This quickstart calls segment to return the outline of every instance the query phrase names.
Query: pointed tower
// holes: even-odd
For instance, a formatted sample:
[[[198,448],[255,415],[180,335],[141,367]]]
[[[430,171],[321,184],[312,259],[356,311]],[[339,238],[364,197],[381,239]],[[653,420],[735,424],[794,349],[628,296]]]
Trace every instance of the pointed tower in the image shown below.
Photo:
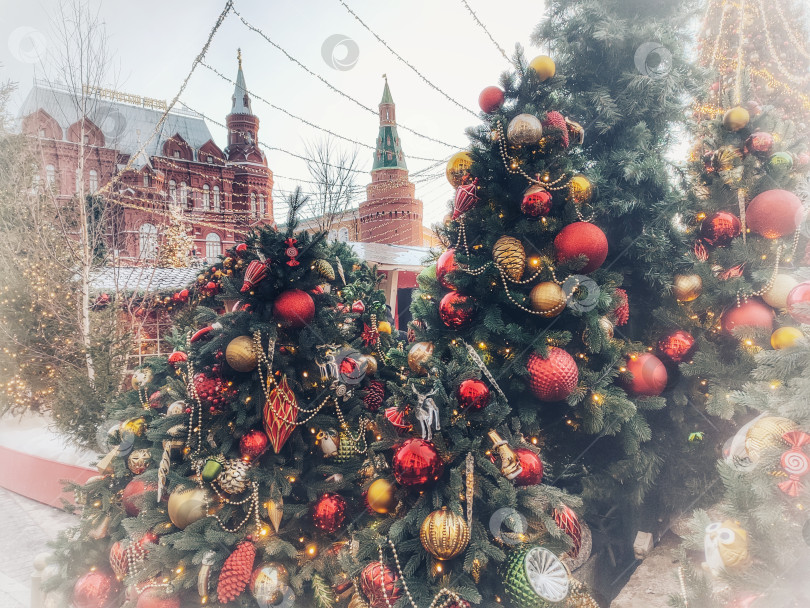
[[[267,161],[258,144],[259,119],[254,114],[242,67],[241,48],[237,53],[238,67],[230,113],[226,117],[226,125],[228,129],[228,144],[224,151],[229,164],[235,171],[232,199],[232,208],[238,216],[237,225],[244,228],[261,223],[273,223],[272,187],[273,183],[272,171],[267,167]]]
[[[386,77],[382,99],[379,105],[379,130],[371,173],[372,181],[367,187],[367,200],[359,205],[361,241],[402,245],[421,246],[423,242],[423,231],[422,227],[423,203],[415,198],[415,185],[408,180],[408,171],[397,130],[395,116],[395,106]]]

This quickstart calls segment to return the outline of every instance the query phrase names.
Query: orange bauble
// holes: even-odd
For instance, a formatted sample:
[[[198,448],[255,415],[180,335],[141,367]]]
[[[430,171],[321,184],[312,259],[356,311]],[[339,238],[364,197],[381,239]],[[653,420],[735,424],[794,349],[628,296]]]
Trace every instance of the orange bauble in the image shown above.
[[[634,353],[628,356],[626,368],[633,376],[633,380],[628,380],[623,383],[628,392],[636,396],[659,396],[666,387],[668,379],[666,367],[657,357],[649,353]]]
[[[725,333],[732,335],[735,328],[742,326],[748,326],[766,329],[772,332],[774,321],[774,310],[757,299],[751,299],[737,307],[732,308],[723,313],[721,320],[722,328]]]

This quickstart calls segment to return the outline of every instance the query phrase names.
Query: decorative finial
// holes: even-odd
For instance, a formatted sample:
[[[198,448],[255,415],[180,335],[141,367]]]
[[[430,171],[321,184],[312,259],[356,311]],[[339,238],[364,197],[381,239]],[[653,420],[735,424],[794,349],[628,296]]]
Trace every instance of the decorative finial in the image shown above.
[[[387,74],[384,73],[382,76],[386,81],[387,84]]]
[[[238,48],[237,56],[239,69],[242,69],[242,63],[241,48]]]

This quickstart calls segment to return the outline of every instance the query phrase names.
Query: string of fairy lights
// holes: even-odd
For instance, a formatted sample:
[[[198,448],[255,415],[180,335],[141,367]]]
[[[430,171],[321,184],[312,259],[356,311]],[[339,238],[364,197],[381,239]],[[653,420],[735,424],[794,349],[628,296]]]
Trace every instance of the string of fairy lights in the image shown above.
[[[494,38],[484,23],[480,20],[478,16],[466,0],[460,0],[461,2],[469,13],[474,21],[483,31],[502,56],[506,61],[508,63],[512,63],[505,51],[501,46]]]

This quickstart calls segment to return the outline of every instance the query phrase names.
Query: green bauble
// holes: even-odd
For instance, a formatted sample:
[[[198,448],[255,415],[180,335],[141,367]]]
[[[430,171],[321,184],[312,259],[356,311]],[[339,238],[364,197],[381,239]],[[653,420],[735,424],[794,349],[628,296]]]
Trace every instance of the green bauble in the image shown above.
[[[791,154],[787,152],[777,152],[770,157],[768,169],[770,173],[781,175],[788,173],[793,167],[793,158]]]
[[[550,608],[558,605],[566,599],[569,593],[570,585],[568,574],[562,562],[549,550],[536,545],[523,545],[512,551],[505,562],[503,572],[504,590],[512,605],[518,608]]]
[[[205,463],[202,469],[201,474],[202,479],[207,482],[211,482],[219,476],[222,471],[225,458],[222,456],[217,456],[219,457],[208,458]]]
[[[339,435],[339,439],[338,450],[334,458],[335,463],[340,464],[344,464],[353,458],[359,456],[355,449],[356,443],[349,432],[343,431]]]

